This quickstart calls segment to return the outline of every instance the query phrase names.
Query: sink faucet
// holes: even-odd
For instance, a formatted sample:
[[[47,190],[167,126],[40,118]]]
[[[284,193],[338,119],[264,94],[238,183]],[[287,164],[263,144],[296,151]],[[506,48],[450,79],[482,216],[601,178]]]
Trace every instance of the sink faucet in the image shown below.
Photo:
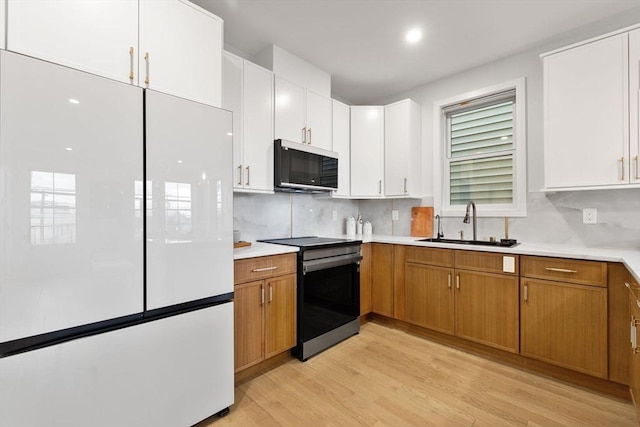
[[[470,207],[472,208],[473,222],[473,241],[477,240],[477,222],[476,207],[475,203],[471,200],[467,203],[465,216],[463,222],[468,224],[470,221]]]
[[[443,238],[444,236],[441,226],[441,219],[439,214],[438,213],[435,217],[435,218],[437,221],[437,238]]]

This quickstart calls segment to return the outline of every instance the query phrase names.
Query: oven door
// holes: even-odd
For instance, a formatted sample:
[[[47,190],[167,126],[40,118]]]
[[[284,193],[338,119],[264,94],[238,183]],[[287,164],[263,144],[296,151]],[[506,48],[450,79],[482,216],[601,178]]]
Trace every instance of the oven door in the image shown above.
[[[340,257],[334,257],[330,260],[316,260],[303,264],[298,283],[298,341],[305,342],[348,323],[359,317],[360,309],[359,268],[361,256],[353,254]]]

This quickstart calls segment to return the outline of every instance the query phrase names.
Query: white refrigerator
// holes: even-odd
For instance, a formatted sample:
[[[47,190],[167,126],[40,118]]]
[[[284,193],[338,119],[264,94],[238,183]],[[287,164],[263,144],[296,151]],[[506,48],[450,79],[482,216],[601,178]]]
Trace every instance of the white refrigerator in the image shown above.
[[[0,50],[0,425],[100,426],[137,425],[191,425],[233,404],[233,323],[232,160],[231,113],[210,106],[143,89],[13,53]]]

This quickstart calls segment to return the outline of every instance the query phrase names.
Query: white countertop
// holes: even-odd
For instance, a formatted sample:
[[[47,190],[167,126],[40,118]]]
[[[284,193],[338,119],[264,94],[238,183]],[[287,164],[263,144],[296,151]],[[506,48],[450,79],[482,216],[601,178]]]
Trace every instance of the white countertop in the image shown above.
[[[300,251],[297,247],[274,244],[259,242],[252,242],[251,246],[243,247],[234,249],[234,260],[258,257],[276,255],[288,253],[294,253]]]
[[[436,243],[418,241],[421,237],[382,235],[375,235],[369,236],[355,236],[365,243],[369,242],[407,245],[480,251],[542,256],[614,262],[619,262],[624,264],[638,282],[640,282],[640,250],[601,248],[582,247],[557,244],[537,243],[521,243],[513,248]],[[286,253],[298,252],[298,248],[294,247],[258,242],[252,242],[252,246],[243,248],[234,249],[234,259],[240,259],[281,254]],[[353,238],[353,236],[327,236],[330,237]]]

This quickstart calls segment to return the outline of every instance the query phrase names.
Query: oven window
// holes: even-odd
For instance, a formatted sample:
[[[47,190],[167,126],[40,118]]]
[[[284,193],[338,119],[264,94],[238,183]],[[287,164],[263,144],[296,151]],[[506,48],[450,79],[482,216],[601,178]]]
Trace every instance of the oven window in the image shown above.
[[[303,341],[309,340],[354,320],[359,316],[359,276],[358,267],[356,263],[312,272],[303,275],[303,288],[299,296],[302,300],[301,320],[302,326],[300,333]]]

